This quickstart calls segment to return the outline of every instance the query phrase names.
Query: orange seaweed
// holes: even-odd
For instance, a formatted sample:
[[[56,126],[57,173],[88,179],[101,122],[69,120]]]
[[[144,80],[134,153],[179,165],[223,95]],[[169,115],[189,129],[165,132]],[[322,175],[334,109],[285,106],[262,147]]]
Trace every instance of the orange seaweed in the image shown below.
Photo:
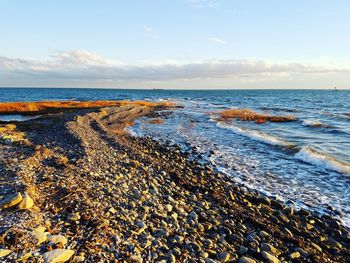
[[[16,113],[27,114],[39,114],[55,112],[66,109],[96,108],[116,106],[121,106],[131,104],[148,107],[168,107],[175,106],[175,104],[171,102],[161,102],[139,101],[127,101],[125,100],[121,101],[117,101],[102,100],[98,101],[51,101],[29,102],[4,102],[0,103],[0,114],[12,114]]]
[[[219,116],[218,119],[220,121],[224,121],[232,119],[238,119],[242,121],[254,121],[258,123],[263,123],[267,121],[274,122],[286,122],[295,121],[296,117],[290,115],[288,116],[274,116],[266,114],[260,113],[258,113],[250,109],[228,109],[213,113]]]

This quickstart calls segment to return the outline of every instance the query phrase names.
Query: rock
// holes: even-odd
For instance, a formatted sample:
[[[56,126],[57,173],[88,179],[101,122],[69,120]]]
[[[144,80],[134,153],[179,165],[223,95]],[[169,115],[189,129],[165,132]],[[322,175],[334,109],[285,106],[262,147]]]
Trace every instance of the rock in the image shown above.
[[[246,254],[248,252],[248,248],[244,246],[240,246],[239,253],[242,254]]]
[[[85,262],[83,261],[85,261],[85,257],[83,256],[75,256],[73,259],[73,263]]]
[[[28,262],[26,261],[34,255],[30,252],[27,253],[21,255],[23,256],[21,256],[16,260],[19,262]]]
[[[31,233],[34,239],[35,238],[37,241],[37,243],[35,244],[39,245],[47,240],[47,234],[45,233],[32,231],[34,232]]]
[[[255,261],[254,259],[244,256],[240,258],[239,257],[238,263],[256,263],[256,259]]]
[[[40,233],[44,233],[46,229],[46,228],[42,226],[39,226],[33,230],[33,232]]]
[[[271,245],[267,243],[261,243],[261,250],[264,251],[270,252],[273,253],[273,254],[278,256],[280,254],[279,250],[274,247]]]
[[[301,248],[297,248],[296,251],[300,253],[301,256],[305,258],[309,256],[309,253]]]
[[[11,251],[13,250],[6,249],[0,249],[0,258],[5,257],[13,252]]]
[[[314,247],[317,251],[322,252],[322,248],[316,244],[315,243],[311,243],[311,244],[313,247],[313,249]]]
[[[26,193],[23,196],[23,197],[21,201],[18,205],[18,208],[23,210],[32,208],[34,204],[34,202],[32,198]]]
[[[279,263],[280,261],[273,255],[265,251],[264,251],[262,252],[261,253],[263,258],[265,258],[268,263]]]
[[[146,226],[144,222],[142,221],[137,221],[136,224],[137,227],[140,228],[144,228]]]
[[[170,212],[174,209],[173,208],[170,204],[166,204],[165,206],[165,210],[168,212]]]
[[[13,194],[4,199],[0,201],[0,207],[3,208],[8,208],[16,205],[22,201],[22,196],[20,192]]]
[[[259,234],[260,237],[263,238],[267,237],[270,235],[268,233],[264,231],[260,231]]]
[[[127,262],[132,263],[142,263],[143,261],[142,257],[140,256],[142,255],[131,255],[127,260]]]
[[[67,238],[63,237],[65,236],[59,235],[49,235],[51,234],[47,235],[47,241],[55,244],[61,243],[59,244],[65,245],[67,242]]]
[[[291,253],[289,256],[289,258],[294,259],[296,259],[300,257],[301,256],[299,252],[298,251]]]
[[[188,218],[191,220],[196,221],[198,221],[198,216],[193,210],[192,212],[188,214]]]
[[[217,254],[217,259],[221,262],[228,262],[230,259],[231,255],[229,253],[225,252],[222,252]]]
[[[175,263],[176,261],[176,257],[171,253],[168,254],[167,263]]]
[[[112,213],[110,214],[115,214],[117,211],[114,207],[110,207],[112,208],[109,208],[108,212]]]
[[[43,258],[45,263],[54,263],[65,262],[67,261],[73,256],[74,252],[73,250],[65,249],[55,249],[53,250],[52,250],[43,254],[42,255]]]

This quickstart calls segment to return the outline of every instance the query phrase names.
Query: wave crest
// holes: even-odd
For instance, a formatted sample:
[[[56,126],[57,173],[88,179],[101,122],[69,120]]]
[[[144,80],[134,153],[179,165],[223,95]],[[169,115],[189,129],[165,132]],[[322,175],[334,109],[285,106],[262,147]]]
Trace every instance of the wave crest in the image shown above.
[[[220,122],[216,124],[220,127],[232,130],[235,133],[249,138],[258,141],[262,142],[266,144],[277,146],[289,147],[294,146],[288,142],[287,142],[282,139],[259,131],[242,128],[237,126],[224,123]]]
[[[321,167],[344,174],[350,174],[350,164],[342,162],[337,160],[331,156],[330,156],[320,153],[309,147],[304,147],[299,150],[299,152],[294,156],[298,159],[310,164]]]
[[[320,121],[316,119],[307,119],[302,122],[302,125],[312,127],[326,128],[330,128],[333,127],[327,124],[323,123]]]

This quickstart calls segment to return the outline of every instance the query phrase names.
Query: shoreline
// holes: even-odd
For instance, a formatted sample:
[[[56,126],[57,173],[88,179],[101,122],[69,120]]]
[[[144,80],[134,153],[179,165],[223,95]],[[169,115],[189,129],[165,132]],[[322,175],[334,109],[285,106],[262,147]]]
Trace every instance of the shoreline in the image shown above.
[[[79,261],[98,262],[104,259],[117,262],[151,262],[164,260],[171,262],[193,259],[197,262],[346,262],[350,260],[350,232],[336,220],[328,216],[320,217],[306,210],[297,211],[256,191],[249,191],[233,182],[229,176],[218,173],[211,167],[189,159],[187,154],[180,151],[178,147],[161,144],[149,138],[133,138],[123,131],[136,118],[143,116],[158,117],[157,111],[169,106],[126,102],[112,107],[73,108],[63,114],[60,106],[53,111],[46,111],[49,115],[24,122],[8,122],[16,125],[11,131],[13,140],[0,145],[2,183],[0,187],[0,195],[6,197],[14,193],[28,193],[35,206],[19,211],[17,205],[0,210],[0,234],[4,240],[1,249],[8,249],[12,252],[1,260],[9,261],[31,255],[32,260],[42,259],[47,252],[65,249],[66,257]]]

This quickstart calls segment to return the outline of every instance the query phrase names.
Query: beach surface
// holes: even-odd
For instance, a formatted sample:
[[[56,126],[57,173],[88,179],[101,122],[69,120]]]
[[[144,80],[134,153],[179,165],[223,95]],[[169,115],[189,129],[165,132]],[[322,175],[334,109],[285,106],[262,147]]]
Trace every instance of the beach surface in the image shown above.
[[[0,260],[4,262],[22,261],[35,262],[204,262],[350,262],[350,233],[338,220],[326,215],[320,216],[303,209],[296,210],[264,195],[237,184],[230,176],[219,173],[215,167],[198,161],[187,153],[182,152],[178,146],[160,143],[149,137],[132,137],[125,129],[138,118],[145,117],[151,122],[159,124],[164,116],[163,109],[177,111],[172,103],[130,102],[101,102],[82,103],[76,102],[36,103],[13,105],[2,103],[0,110],[1,114],[15,114],[22,113],[42,116],[25,122],[1,122],[0,127],[1,138],[0,149],[0,206]]]

